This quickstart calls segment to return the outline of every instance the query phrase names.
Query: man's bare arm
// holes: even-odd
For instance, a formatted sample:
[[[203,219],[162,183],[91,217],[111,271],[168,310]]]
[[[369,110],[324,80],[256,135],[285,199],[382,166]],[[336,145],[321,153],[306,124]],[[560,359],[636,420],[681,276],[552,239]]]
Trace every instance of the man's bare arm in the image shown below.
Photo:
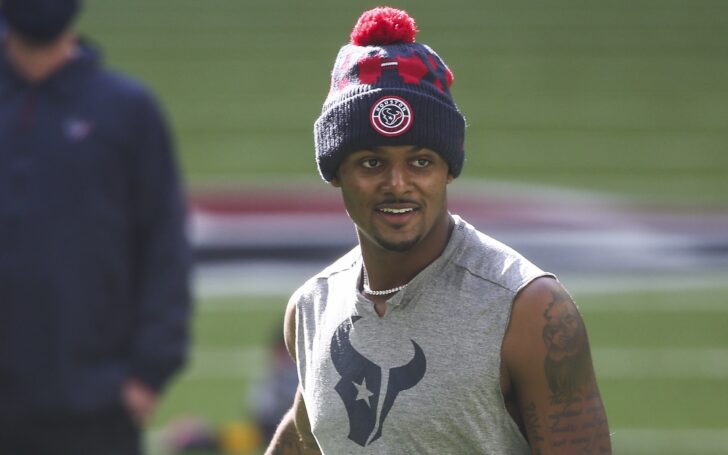
[[[300,438],[294,423],[293,412],[292,408],[284,416],[276,431],[270,444],[264,455],[296,455],[303,454],[303,444]]]
[[[317,455],[321,454],[311,430],[303,396],[300,387],[296,393],[292,407],[283,418],[276,431],[265,455]],[[295,302],[290,301],[286,310],[284,324],[284,336],[287,348],[292,358],[296,360],[295,341],[295,317],[296,309]]]
[[[298,390],[292,409],[284,416],[268,448],[264,455],[320,455],[321,453],[312,434],[310,433],[310,429],[303,399]]]
[[[525,288],[515,301],[510,325],[504,341],[504,362],[509,371],[517,401],[518,409],[534,455],[561,454],[611,454],[611,445],[606,415],[596,381],[585,327],[582,319],[570,296],[557,281],[549,278],[540,278]]]

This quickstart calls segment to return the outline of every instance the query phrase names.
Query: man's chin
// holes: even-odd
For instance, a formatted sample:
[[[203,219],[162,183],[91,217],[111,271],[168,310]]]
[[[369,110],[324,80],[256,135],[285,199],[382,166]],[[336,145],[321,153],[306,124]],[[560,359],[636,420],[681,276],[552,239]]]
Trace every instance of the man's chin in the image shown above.
[[[406,240],[392,241],[394,240],[377,239],[377,243],[378,243],[380,247],[386,250],[394,252],[404,252],[408,251],[412,248],[419,243],[419,237],[415,238]]]

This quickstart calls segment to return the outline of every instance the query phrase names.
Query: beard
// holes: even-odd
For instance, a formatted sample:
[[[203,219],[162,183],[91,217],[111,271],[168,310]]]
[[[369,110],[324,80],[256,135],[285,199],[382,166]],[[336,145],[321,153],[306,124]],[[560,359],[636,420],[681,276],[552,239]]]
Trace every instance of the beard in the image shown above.
[[[412,239],[396,242],[388,241],[388,240],[376,237],[374,239],[379,246],[384,249],[388,251],[395,252],[404,252],[408,251],[420,242],[420,235]]]
[[[406,252],[410,250],[422,240],[422,236],[418,235],[413,238],[405,240],[396,241],[388,240],[379,235],[374,234],[373,239],[374,241],[380,248],[397,253],[402,253]]]

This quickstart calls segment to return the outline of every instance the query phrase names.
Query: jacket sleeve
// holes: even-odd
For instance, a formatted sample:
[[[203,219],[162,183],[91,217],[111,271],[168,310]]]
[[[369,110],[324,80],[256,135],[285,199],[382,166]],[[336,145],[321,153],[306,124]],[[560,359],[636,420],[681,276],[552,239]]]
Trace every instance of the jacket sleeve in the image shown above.
[[[186,233],[186,214],[185,201],[172,143],[165,121],[154,99],[144,92],[135,119],[136,131],[131,132],[134,144],[131,188],[134,219],[135,278],[137,307],[130,374],[155,390],[160,390],[185,362],[189,336],[188,326],[191,302],[189,280],[191,256]]]

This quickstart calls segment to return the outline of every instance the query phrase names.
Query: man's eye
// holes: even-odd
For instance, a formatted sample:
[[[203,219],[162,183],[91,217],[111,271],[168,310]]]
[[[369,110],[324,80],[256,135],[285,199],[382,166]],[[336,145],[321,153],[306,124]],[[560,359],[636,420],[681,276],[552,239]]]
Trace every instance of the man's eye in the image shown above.
[[[378,167],[382,163],[377,159],[371,158],[373,159],[367,159],[363,161],[362,160],[362,164],[365,168],[369,168],[369,169]]]
[[[414,166],[416,167],[423,168],[429,166],[431,163],[432,162],[428,159],[420,158],[421,159],[416,159],[413,163]]]

